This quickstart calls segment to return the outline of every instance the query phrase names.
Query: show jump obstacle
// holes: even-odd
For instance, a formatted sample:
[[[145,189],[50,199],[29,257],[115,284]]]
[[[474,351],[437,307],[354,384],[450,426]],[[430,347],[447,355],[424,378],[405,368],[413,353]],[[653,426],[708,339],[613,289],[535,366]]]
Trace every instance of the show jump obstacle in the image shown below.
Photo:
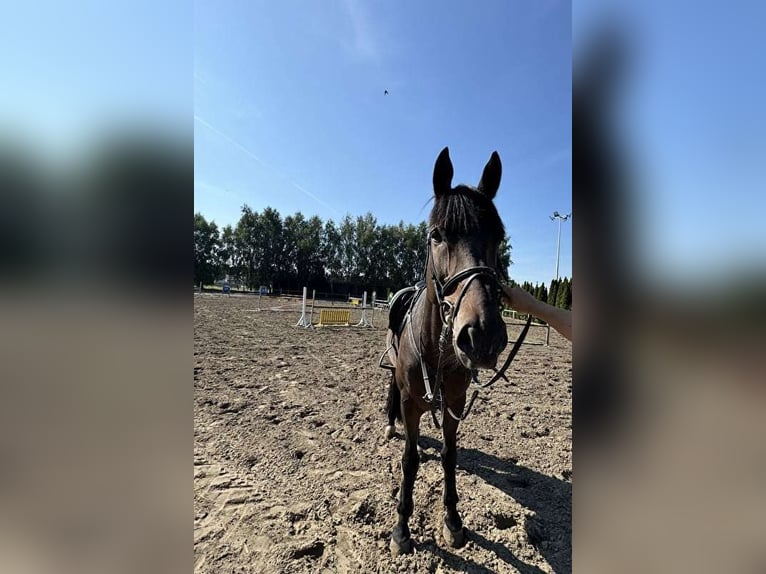
[[[321,309],[320,314],[319,322],[317,326],[349,326],[350,322],[351,311],[347,309]]]
[[[373,327],[374,313],[374,304],[369,307],[370,314],[368,319],[367,292],[364,292],[361,305],[362,315],[359,323],[351,326],[351,310],[359,308],[358,303],[346,307],[332,306],[324,306],[316,305],[316,291],[314,290],[312,294],[312,299],[309,314],[307,314],[307,288],[304,287],[303,292],[302,309],[300,318],[296,326],[308,328],[327,326],[342,326]],[[320,310],[319,321],[315,326],[312,322],[315,308]],[[372,293],[372,301],[375,301],[375,292]]]

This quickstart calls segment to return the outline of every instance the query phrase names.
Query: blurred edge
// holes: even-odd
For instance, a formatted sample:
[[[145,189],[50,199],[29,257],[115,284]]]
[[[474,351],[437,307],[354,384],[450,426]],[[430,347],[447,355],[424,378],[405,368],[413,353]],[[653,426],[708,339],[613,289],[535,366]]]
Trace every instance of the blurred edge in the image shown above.
[[[190,219],[193,212],[192,49],[192,6],[174,2],[157,5],[139,1],[67,6],[43,2],[8,6],[3,55],[4,87],[0,102],[0,571],[25,573],[188,572],[193,570],[193,484],[191,471],[193,435],[191,278],[192,264]]]
[[[625,94],[640,81],[642,27],[618,18],[620,8],[607,15],[601,13],[575,37],[573,92],[573,155],[574,267],[579,279],[574,322],[575,342],[573,407],[575,456],[573,565],[576,572],[761,572],[766,571],[766,532],[759,523],[766,503],[763,486],[766,475],[766,416],[766,367],[764,325],[766,318],[766,270],[758,261],[724,277],[712,267],[704,278],[669,279],[644,266],[635,249],[654,229],[655,221],[637,216],[649,177],[637,178],[636,151],[646,158],[646,150],[630,149],[631,134],[625,131]],[[672,197],[661,196],[661,205],[670,205]]]
[[[191,142],[148,130],[139,134],[110,134],[82,164],[68,165],[63,173],[6,143],[0,150],[0,186],[4,208],[0,213],[1,255],[0,325],[0,460],[0,570],[19,572],[162,572],[191,570],[192,485],[190,472],[193,404],[189,368],[192,345],[189,218],[192,213],[193,166]]]

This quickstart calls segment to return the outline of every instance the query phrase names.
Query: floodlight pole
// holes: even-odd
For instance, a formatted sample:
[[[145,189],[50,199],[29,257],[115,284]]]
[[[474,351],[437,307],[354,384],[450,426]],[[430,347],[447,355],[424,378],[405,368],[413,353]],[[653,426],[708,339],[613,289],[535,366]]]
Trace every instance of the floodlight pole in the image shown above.
[[[558,220],[557,250],[555,275],[555,279],[558,280],[559,278],[559,269],[560,247],[561,221],[566,221],[571,218],[572,214],[571,212],[564,216],[560,215],[558,211],[554,211],[553,215],[549,217],[552,220]]]

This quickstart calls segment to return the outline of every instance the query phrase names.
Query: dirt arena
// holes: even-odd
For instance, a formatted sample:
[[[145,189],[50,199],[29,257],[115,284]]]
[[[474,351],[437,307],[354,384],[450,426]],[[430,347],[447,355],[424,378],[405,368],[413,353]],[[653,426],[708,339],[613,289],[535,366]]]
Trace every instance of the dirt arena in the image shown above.
[[[440,436],[426,416],[420,428],[425,454],[415,486],[415,510],[410,522],[415,548],[414,554],[392,558],[389,549],[390,532],[395,523],[403,441],[400,434],[390,441],[384,440],[384,406],[390,374],[377,366],[384,348],[386,315],[376,311],[374,328],[296,328],[300,313],[297,303],[278,299],[264,299],[261,312],[255,296],[195,294],[195,394],[194,469],[195,497],[194,545],[196,573],[469,572],[571,572],[572,433],[571,428],[571,343],[551,331],[550,346],[524,344],[508,373],[511,384],[501,381],[480,396],[458,434],[458,507],[468,532],[468,543],[461,549],[449,549],[442,538],[442,468],[439,460]],[[531,329],[528,341],[544,341],[544,329]],[[509,327],[509,338],[512,342],[521,327]],[[351,320],[358,322],[361,314],[355,310]]]

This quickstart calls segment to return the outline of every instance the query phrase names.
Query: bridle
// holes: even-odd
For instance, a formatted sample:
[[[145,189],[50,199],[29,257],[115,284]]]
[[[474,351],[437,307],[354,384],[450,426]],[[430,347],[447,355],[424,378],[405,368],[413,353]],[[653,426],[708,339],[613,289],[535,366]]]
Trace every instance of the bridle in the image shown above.
[[[482,384],[478,378],[478,370],[470,369],[471,381],[474,391],[468,403],[460,415],[455,414],[446,404],[441,393],[442,378],[442,358],[451,346],[454,319],[457,315],[464,297],[471,283],[476,280],[486,280],[496,291],[499,299],[502,294],[501,279],[496,269],[485,265],[468,267],[441,281],[438,276],[431,250],[434,228],[430,228],[427,235],[426,264],[426,273],[430,272],[442,324],[438,345],[439,355],[435,380],[435,385],[432,391],[428,373],[422,353],[418,350],[426,393],[423,399],[431,405],[431,412],[436,429],[441,427],[437,418],[434,397],[439,392],[443,418],[445,409],[455,420],[462,421],[467,417],[480,390],[487,389],[501,378],[508,382],[505,373],[519,350],[526,336],[531,323],[531,314],[508,356],[500,369],[494,369],[494,374],[488,382]],[[414,348],[418,349],[413,332],[411,314],[418,296],[412,300],[408,313],[410,334]],[[462,281],[463,283],[453,304],[445,298],[456,290]]]

